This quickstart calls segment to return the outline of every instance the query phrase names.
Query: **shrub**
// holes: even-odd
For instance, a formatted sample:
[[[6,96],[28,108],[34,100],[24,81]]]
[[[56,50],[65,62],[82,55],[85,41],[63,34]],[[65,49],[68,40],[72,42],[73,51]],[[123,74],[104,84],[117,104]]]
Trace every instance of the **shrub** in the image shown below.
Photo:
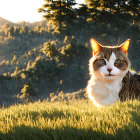
[[[19,97],[23,100],[21,101],[27,102],[28,101],[32,101],[33,100],[33,96],[35,96],[35,94],[36,94],[34,89],[32,85],[30,84],[26,84],[22,86],[24,87],[21,89],[21,93],[19,94],[22,94],[17,96]]]
[[[55,42],[47,41],[49,42],[45,42],[42,49],[41,48],[41,52],[42,52],[50,59],[57,56],[58,54],[58,52],[55,46],[56,44],[56,42]]]

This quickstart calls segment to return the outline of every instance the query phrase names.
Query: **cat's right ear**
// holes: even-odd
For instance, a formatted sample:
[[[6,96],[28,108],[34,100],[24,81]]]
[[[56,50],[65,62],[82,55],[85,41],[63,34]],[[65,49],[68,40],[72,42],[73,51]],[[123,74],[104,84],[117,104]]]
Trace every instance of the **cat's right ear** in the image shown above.
[[[92,49],[94,54],[95,55],[100,52],[101,48],[101,45],[94,39],[92,37],[90,41]]]
[[[128,48],[130,43],[130,39],[128,39],[121,45],[120,46],[122,51],[126,54],[127,54]]]

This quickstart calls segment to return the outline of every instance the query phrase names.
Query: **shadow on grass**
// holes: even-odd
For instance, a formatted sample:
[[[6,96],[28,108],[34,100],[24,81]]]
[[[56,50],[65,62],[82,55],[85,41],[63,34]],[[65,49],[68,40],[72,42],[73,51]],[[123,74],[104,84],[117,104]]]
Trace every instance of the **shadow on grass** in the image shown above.
[[[66,112],[61,111],[63,110],[58,111],[60,110],[56,110],[48,112],[46,111],[40,111],[42,112],[34,111],[29,111],[29,112],[24,114],[24,116],[28,117],[29,115],[30,117],[32,120],[33,121],[35,121],[39,118],[37,117],[43,117],[45,120],[47,118],[51,120],[57,119],[60,118],[58,119],[62,118],[60,119],[66,118],[70,118],[68,117],[73,116],[73,114],[68,111]],[[75,118],[77,121],[81,118],[80,117],[79,115],[74,113],[74,120]]]
[[[19,127],[15,127],[14,126],[13,131],[9,132],[6,134],[0,134],[0,139],[7,140],[40,140],[74,140],[72,139],[76,140],[80,139],[80,140],[96,139],[111,139],[114,137],[111,135],[107,135],[101,132],[97,132],[92,130],[93,129],[80,129],[69,127],[60,128],[52,129],[47,128],[42,130],[36,127],[25,126],[23,125]]]
[[[92,129],[81,129],[70,127],[65,127],[53,129],[45,128],[47,129],[41,129],[36,127],[32,127],[23,125],[21,126],[17,126],[12,129],[12,131],[10,131],[7,133],[6,134],[0,133],[0,139],[5,140],[95,140],[114,140],[112,139],[121,140],[131,140],[136,139],[136,140],[140,138],[140,134],[138,129],[136,127],[129,125],[122,128],[118,130],[116,134],[112,135],[103,133],[104,132],[95,131],[91,128]]]
[[[139,127],[140,125],[140,116],[137,112],[133,111],[131,112],[132,118],[132,122],[136,122],[134,123],[137,124]],[[140,108],[139,109],[140,111]]]

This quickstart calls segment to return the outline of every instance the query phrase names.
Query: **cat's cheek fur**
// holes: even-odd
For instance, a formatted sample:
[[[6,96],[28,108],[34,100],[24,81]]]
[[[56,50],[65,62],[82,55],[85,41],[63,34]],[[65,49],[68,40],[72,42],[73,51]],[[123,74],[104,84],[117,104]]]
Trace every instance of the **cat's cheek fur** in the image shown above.
[[[107,65],[103,66],[99,69],[100,73],[104,76],[108,75],[109,73],[107,70],[107,66],[105,66]]]

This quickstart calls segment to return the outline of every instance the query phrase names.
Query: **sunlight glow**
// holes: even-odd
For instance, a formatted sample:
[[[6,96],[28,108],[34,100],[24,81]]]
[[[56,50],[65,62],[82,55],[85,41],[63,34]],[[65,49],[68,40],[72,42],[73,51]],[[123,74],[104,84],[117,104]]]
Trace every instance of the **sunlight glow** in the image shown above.
[[[37,9],[42,7],[43,3],[44,5],[44,0],[1,0],[0,3],[0,17],[4,18],[10,21],[15,22],[25,21],[29,22],[40,21],[42,19],[41,14],[37,12]]]
[[[98,108],[102,107],[100,103],[99,105],[98,101],[97,103],[93,96],[89,95],[89,97],[95,106]]]
[[[0,0],[0,17],[4,18],[12,22],[19,22],[24,21],[29,22],[33,22],[42,20],[42,16],[40,12],[39,14],[37,10],[42,7],[43,4],[45,3],[44,0]],[[85,2],[83,1],[85,0],[76,0],[76,2],[81,3]]]

